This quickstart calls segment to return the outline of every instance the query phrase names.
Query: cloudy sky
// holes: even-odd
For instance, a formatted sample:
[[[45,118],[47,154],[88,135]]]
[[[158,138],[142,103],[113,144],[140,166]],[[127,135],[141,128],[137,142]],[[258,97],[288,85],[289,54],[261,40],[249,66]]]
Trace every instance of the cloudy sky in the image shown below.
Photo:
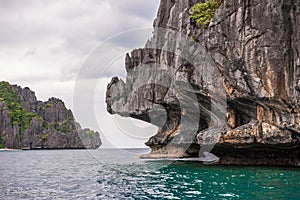
[[[151,35],[152,26],[160,0],[143,1],[139,0],[90,0],[86,1],[82,0],[0,0],[0,79],[23,87],[27,86],[36,92],[38,99],[45,101],[52,96],[62,99],[68,108],[74,110],[75,117],[83,127],[89,127],[100,132],[105,147],[142,147],[147,138],[155,133],[156,128],[132,119],[123,119],[106,114],[104,101],[106,86],[112,76],[125,77],[124,60],[124,54],[135,48],[143,47],[146,41]],[[90,90],[93,94],[76,89],[84,85],[86,91]],[[84,79],[84,84],[80,81]]]

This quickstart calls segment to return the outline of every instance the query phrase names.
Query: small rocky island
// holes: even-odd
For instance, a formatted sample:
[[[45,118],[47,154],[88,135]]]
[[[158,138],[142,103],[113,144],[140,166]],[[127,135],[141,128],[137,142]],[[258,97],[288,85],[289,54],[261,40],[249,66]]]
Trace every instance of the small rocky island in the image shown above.
[[[88,129],[82,129],[79,123],[76,122],[72,112],[65,107],[64,102],[56,98],[50,98],[47,102],[38,101],[35,95],[35,93],[28,88],[22,88],[16,85],[11,85],[7,82],[0,82],[0,148],[25,149],[85,149],[83,148],[94,149],[99,148],[101,144],[99,133]]]
[[[153,37],[147,42],[144,48],[134,50],[126,56],[125,62],[127,74],[126,81],[113,77],[107,88],[106,102],[108,112],[138,119],[151,123],[159,127],[158,133],[149,139],[146,143],[153,150],[144,158],[189,157],[195,157],[209,151],[220,158],[218,162],[222,164],[257,165],[299,165],[300,159],[300,1],[290,0],[171,0],[161,0],[160,5],[154,27]]]

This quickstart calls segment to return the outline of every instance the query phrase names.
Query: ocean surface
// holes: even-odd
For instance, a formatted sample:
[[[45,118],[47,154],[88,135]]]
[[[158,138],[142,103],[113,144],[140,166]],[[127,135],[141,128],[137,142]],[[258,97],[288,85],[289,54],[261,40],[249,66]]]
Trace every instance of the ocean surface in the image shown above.
[[[256,167],[223,166],[211,165],[202,165],[198,162],[176,161],[160,161],[141,160],[137,158],[146,150],[63,150],[41,151],[0,151],[0,199],[6,200],[25,199],[251,199],[286,199],[293,200],[300,199],[300,168]]]

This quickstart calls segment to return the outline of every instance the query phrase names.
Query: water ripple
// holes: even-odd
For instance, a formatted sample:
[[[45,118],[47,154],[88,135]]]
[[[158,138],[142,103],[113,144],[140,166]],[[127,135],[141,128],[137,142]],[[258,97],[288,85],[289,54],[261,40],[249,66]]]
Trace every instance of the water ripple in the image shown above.
[[[300,181],[300,171],[296,168],[292,169],[259,167],[204,166],[197,163],[185,162],[146,161],[138,159],[138,155],[130,156],[125,152],[103,150],[93,152],[97,159],[85,151],[33,151],[0,153],[0,199],[6,200],[23,199],[142,199],[263,199],[299,199]]]

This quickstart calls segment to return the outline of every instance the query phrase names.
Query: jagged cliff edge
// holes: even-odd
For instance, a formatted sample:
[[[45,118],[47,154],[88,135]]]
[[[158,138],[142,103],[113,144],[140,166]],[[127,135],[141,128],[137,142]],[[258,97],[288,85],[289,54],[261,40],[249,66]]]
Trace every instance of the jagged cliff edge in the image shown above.
[[[50,98],[47,102],[38,101],[35,95],[35,93],[28,88],[22,88],[16,85],[11,85],[6,82],[0,82],[0,142],[1,148],[24,149],[82,149],[84,148],[93,149],[101,147],[101,142],[99,133],[88,129],[82,129],[75,119],[71,110],[69,110],[65,107],[64,102],[56,98]]]
[[[181,46],[182,42],[172,36],[168,31],[164,32],[155,31],[153,36],[143,49],[136,49],[126,56],[126,67],[127,73],[126,82],[115,77],[108,86],[106,100],[108,112],[136,118],[152,123],[159,127],[159,132],[145,143],[152,149],[151,153],[145,156],[149,158],[174,157],[196,157],[201,148],[207,147],[220,158],[220,163],[227,164],[263,164],[286,165],[300,165],[300,110],[299,106],[300,76],[300,2],[293,0],[266,1],[230,0],[224,0],[207,29],[202,29],[190,19],[190,8],[202,0],[174,0],[172,1],[161,1],[154,27],[155,29],[164,28],[184,34],[186,40],[199,44],[211,58],[212,62],[192,63],[178,55],[178,51],[185,52],[186,46]],[[174,89],[174,80],[180,78],[192,87],[199,112],[192,108],[183,109],[184,104]],[[175,53],[153,48],[150,43],[161,44],[165,46],[175,46],[179,50]],[[226,94],[225,109],[226,113],[217,114],[218,110],[224,110],[224,102],[216,97],[222,96],[222,90]],[[151,84],[166,79],[166,72],[173,75],[169,81],[163,81],[163,85]],[[206,65],[214,67],[214,71],[209,71]],[[215,124],[226,119],[222,126]],[[222,86],[213,83],[222,81]],[[146,70],[140,70],[147,64]],[[194,127],[196,122],[197,127],[195,132]],[[210,80],[206,77],[210,73]],[[213,90],[214,94],[209,93]],[[214,90],[210,88],[219,88]]]

